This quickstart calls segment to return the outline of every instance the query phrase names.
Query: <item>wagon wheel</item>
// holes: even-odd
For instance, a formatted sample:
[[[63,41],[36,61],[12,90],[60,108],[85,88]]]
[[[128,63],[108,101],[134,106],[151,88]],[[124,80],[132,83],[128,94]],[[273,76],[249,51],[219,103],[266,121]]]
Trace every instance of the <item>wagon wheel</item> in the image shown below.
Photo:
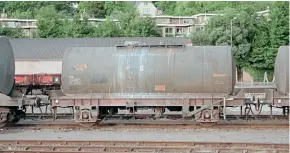
[[[0,128],[5,127],[8,123],[9,113],[5,112],[3,112],[1,114],[1,107],[0,110]],[[3,108],[4,111],[7,109],[5,108]]]
[[[217,124],[216,122],[205,122],[204,123],[200,123],[198,124],[202,127],[211,127]]]
[[[12,123],[16,124],[18,121],[19,123],[20,117],[17,117],[13,119],[12,122]]]
[[[7,121],[3,122],[0,122],[0,128],[6,127],[5,126],[9,123]]]

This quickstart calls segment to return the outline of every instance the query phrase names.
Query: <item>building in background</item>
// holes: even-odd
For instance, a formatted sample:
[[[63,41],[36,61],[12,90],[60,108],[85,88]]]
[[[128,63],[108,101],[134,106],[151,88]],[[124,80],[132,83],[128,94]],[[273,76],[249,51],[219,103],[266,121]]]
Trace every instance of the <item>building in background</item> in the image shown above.
[[[188,37],[192,31],[193,32],[203,30],[204,30],[204,27],[210,18],[219,14],[212,14],[202,13],[200,14],[199,14],[191,16],[150,16],[155,19],[157,26],[161,28],[162,29],[163,37]]]
[[[213,14],[197,14],[199,15],[189,16],[157,16],[159,15],[153,16],[148,16],[152,18],[156,21],[156,25],[162,29],[162,36],[165,37],[185,37],[189,36],[191,32],[202,30],[209,18],[213,16]],[[17,27],[22,29],[24,33],[24,35],[32,39],[35,35],[37,26],[36,25],[37,20],[33,19],[19,19],[7,18],[7,16],[3,16],[5,17],[0,18],[0,24],[2,27],[17,28]],[[88,18],[89,22],[90,23],[96,26],[100,23],[106,21],[106,19],[90,18],[89,19]],[[114,18],[113,22],[119,23],[119,21],[115,19]]]
[[[8,19],[6,14],[1,14],[0,22],[0,26],[4,27],[15,28],[21,28],[23,31],[24,35],[28,37],[33,38],[36,33],[36,27],[37,29],[36,22],[38,20],[34,19],[21,19],[9,18]]]
[[[3,14],[2,13],[0,20],[0,26],[4,27],[15,28],[20,28],[22,29],[25,36],[31,38],[35,37],[36,35],[36,30],[37,26],[36,24],[37,20],[35,19],[23,19],[7,18],[7,15]],[[91,25],[97,26],[99,23],[107,21],[105,20],[107,19],[89,18],[88,20]],[[119,23],[119,21],[115,19],[113,19],[111,20],[117,24]],[[73,20],[71,19],[70,19],[68,20]]]
[[[135,7],[136,8],[140,15],[141,16],[153,16],[162,15],[162,11],[157,8],[151,1],[134,1],[132,2]]]
[[[190,16],[170,16],[162,15],[162,11],[157,8],[152,2],[148,1],[132,1],[133,4],[139,12],[141,17],[148,17],[152,18],[156,21],[156,25],[161,28],[163,37],[187,37],[193,32],[199,31],[203,31],[205,26],[210,18],[221,14],[201,13]],[[23,31],[25,36],[31,38],[35,37],[37,25],[36,24],[37,21],[34,19],[18,19],[8,18],[7,15],[2,13],[0,17],[0,26],[4,27],[17,28],[21,28]],[[100,23],[106,21],[106,19],[88,18],[89,22],[93,25],[97,26]],[[268,18],[270,11],[268,6],[267,10],[258,12],[257,13],[259,16],[263,16]],[[118,25],[119,21],[115,19],[111,20]]]

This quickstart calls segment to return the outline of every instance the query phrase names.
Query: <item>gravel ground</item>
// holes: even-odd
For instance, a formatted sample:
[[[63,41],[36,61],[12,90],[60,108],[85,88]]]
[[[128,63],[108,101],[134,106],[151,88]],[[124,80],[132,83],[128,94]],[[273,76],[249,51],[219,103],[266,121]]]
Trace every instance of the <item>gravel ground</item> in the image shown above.
[[[31,140],[35,139],[44,140],[122,140],[157,141],[204,141],[221,142],[219,141],[228,142],[252,142],[275,143],[289,143],[289,130],[287,129],[219,129],[202,128],[198,129],[171,129],[151,129],[153,128],[145,129],[144,128],[138,129],[134,129],[122,128],[118,129],[114,128],[108,128],[104,129],[85,130],[67,129],[58,130],[48,129],[35,130],[29,129],[0,129],[0,140],[17,140],[22,139]],[[238,107],[236,108],[227,108],[227,114],[240,114],[240,108]],[[71,109],[67,108],[59,108],[57,113],[71,113]],[[270,114],[270,108],[264,105],[262,113],[264,115]],[[273,108],[273,115],[283,114],[281,109]],[[39,109],[35,109],[35,112],[39,112]],[[29,108],[27,112],[31,112]],[[49,107],[47,112],[50,112]],[[44,111],[44,107],[42,110]]]
[[[105,129],[83,130],[67,129],[59,130],[47,129],[35,130],[21,129],[0,130],[0,140],[31,140],[35,139],[42,140],[126,140],[130,141],[134,140],[143,141],[202,141],[221,142],[219,141],[228,142],[251,142],[274,143],[289,143],[289,133],[288,129],[223,129],[212,129],[208,128],[192,129],[183,129],[179,128],[175,129],[164,129],[140,128],[142,129],[134,128],[117,128],[107,128]]]

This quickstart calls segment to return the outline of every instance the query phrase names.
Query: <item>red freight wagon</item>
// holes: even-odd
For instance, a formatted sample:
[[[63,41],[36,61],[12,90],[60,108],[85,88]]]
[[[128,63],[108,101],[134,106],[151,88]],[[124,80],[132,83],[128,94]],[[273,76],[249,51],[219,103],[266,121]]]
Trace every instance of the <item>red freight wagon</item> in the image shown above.
[[[49,85],[51,86],[56,85],[60,85],[61,81],[60,83],[60,79],[61,75],[59,74],[35,74],[34,77],[34,84],[41,85]]]
[[[32,74],[34,75],[28,74],[16,74],[15,77],[15,84],[18,85],[60,85],[61,83],[61,75],[59,74]]]
[[[21,89],[21,91],[24,91],[29,90],[29,92],[33,90],[38,90],[40,89],[42,91],[52,90],[56,90],[60,89],[61,83],[61,74],[16,74],[15,77],[15,87],[19,89]]]
[[[23,86],[32,84],[33,80],[33,75],[15,75],[15,84],[18,85]]]

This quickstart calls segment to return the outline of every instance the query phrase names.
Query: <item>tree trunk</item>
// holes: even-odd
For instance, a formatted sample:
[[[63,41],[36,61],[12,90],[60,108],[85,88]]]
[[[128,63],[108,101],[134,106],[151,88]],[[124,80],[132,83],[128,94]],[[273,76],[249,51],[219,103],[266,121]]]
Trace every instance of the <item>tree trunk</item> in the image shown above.
[[[238,68],[237,71],[237,81],[242,82],[243,80],[243,70]]]

